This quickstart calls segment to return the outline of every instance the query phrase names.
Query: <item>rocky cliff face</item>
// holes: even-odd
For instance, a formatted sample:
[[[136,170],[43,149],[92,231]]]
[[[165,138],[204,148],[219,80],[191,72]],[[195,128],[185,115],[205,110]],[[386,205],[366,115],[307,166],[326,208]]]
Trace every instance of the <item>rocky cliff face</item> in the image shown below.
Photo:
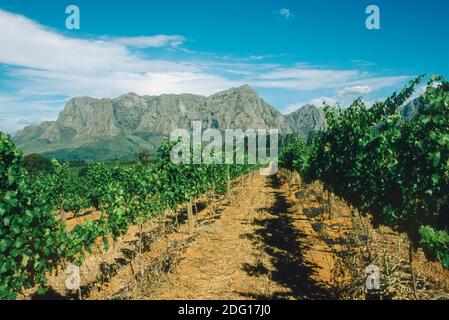
[[[286,116],[286,121],[293,132],[302,134],[303,139],[307,139],[308,135],[311,131],[324,131],[326,128],[325,114],[322,108],[319,108],[313,105],[305,105],[296,111]]]
[[[97,99],[86,97],[73,98],[68,102],[56,121],[44,122],[39,125],[27,127],[17,133],[15,138],[18,145],[27,153],[38,152],[59,158],[72,159],[98,159],[125,158],[144,148],[155,150],[162,137],[167,136],[173,130],[179,128],[189,129],[193,121],[202,121],[203,128],[232,129],[248,129],[277,128],[282,133],[300,133],[305,139],[311,130],[324,130],[325,120],[322,110],[312,105],[308,105],[291,114],[285,116],[268,104],[250,87],[246,85],[215,94],[209,97],[187,94],[177,95],[139,96],[131,92],[115,99]]]
[[[419,113],[418,106],[417,97],[417,99],[411,101],[403,106],[400,110],[401,114],[406,120],[410,120],[411,119]]]

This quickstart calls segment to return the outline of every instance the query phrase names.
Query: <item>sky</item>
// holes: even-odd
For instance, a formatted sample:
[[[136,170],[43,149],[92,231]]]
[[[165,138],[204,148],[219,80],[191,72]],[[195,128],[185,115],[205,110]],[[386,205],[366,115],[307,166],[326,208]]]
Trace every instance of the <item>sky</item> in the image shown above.
[[[191,93],[207,95],[245,84],[252,86],[262,98],[286,115],[307,103],[322,105],[322,101],[347,105],[354,99],[362,96],[368,104],[381,99],[400,89],[410,80],[422,73],[449,76],[449,0],[317,0],[313,1],[297,0],[290,1],[246,0],[237,1],[221,0],[108,1],[92,0],[0,0],[0,131],[13,133],[25,126],[47,120],[55,120],[67,101],[74,96],[90,96],[98,98],[114,98],[129,92],[145,95],[158,95],[164,93]],[[66,7],[74,4],[80,9],[80,29],[72,30],[66,29]],[[377,5],[380,13],[380,29],[368,29],[365,23],[370,14],[365,12],[369,5]]]

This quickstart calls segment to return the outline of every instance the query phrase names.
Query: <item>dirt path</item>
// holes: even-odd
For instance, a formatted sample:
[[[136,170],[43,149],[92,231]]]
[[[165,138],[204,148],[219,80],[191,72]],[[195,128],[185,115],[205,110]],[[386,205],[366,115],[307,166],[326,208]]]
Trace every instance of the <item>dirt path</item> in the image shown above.
[[[176,273],[168,275],[168,279],[153,291],[140,293],[138,298],[145,299],[308,299],[331,298],[327,288],[331,265],[330,256],[323,243],[317,243],[314,233],[309,221],[303,214],[295,197],[281,181],[278,177],[265,177],[256,175],[245,183],[244,187],[239,187],[233,191],[230,204],[222,209],[221,218],[212,224],[200,226],[196,229],[196,241],[188,247]]]
[[[365,267],[372,263],[382,267],[383,280],[387,285],[382,296],[388,299],[413,299],[408,254],[407,237],[384,227],[374,230],[368,217],[363,218],[354,214],[354,210],[343,201],[334,196],[332,202],[332,220],[326,206],[322,187],[319,183],[303,186],[291,173],[283,171],[276,176],[264,177],[257,174],[246,177],[242,188],[240,178],[233,182],[235,186],[227,196],[207,194],[197,200],[196,228],[190,230],[185,206],[180,206],[177,210],[152,219],[141,227],[133,226],[108,249],[104,250],[101,239],[93,246],[93,252],[88,254],[80,270],[83,300],[133,299],[324,299],[328,298],[351,299],[364,299]],[[449,289],[449,272],[437,262],[429,262],[422,250],[414,254],[414,267],[419,285],[418,294],[420,298],[433,299],[438,296],[447,300]],[[58,272],[48,276],[49,291],[41,295],[33,288],[23,293],[22,299],[79,299],[78,292],[68,292],[65,288],[66,277],[61,266]],[[95,218],[95,212],[80,219]],[[366,236],[370,238],[368,249]]]

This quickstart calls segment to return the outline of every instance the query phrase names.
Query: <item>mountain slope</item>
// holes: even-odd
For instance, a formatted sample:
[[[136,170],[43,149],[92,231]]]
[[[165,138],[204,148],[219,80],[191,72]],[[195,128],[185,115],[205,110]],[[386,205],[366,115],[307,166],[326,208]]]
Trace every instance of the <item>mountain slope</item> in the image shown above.
[[[292,130],[296,133],[300,133],[302,137],[305,141],[311,131],[324,131],[326,128],[326,124],[325,115],[323,109],[317,107],[313,105],[308,104],[300,108],[296,111],[286,116],[286,121]]]
[[[260,98],[256,91],[245,84],[244,86],[223,91],[207,97],[192,94],[149,96],[139,96],[131,92],[114,99],[96,99],[88,97],[73,98],[68,102],[56,121],[48,121],[35,126],[29,126],[18,132],[15,137],[16,143],[27,153],[35,152],[61,159],[82,159],[99,160],[132,158],[140,149],[149,149],[154,152],[162,139],[175,129],[189,129],[193,121],[202,121],[203,128],[232,129],[259,129],[277,128],[282,134],[297,133],[306,138],[309,131],[325,129],[324,115],[321,109],[308,105],[286,116]]]

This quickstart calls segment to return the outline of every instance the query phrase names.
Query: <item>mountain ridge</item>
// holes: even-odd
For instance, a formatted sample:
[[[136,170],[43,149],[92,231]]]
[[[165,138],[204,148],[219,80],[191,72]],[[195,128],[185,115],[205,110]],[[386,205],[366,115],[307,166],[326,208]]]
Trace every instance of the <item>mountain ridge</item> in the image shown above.
[[[175,128],[190,129],[192,121],[202,121],[203,128],[230,129],[263,129],[278,128],[281,134],[297,133],[306,139],[310,131],[319,131],[325,129],[325,118],[322,109],[312,105],[307,105],[290,114],[285,115],[263,100],[254,89],[247,85],[243,85],[206,96],[191,94],[164,94],[156,96],[140,96],[132,92],[127,93],[112,99],[106,98],[76,97],[69,100],[55,121],[46,121],[36,125],[28,126],[16,133],[15,142],[27,153],[40,153],[60,159],[75,160],[87,159],[92,160],[102,160],[114,158],[129,158],[142,149],[150,149],[154,151],[163,139]]]

